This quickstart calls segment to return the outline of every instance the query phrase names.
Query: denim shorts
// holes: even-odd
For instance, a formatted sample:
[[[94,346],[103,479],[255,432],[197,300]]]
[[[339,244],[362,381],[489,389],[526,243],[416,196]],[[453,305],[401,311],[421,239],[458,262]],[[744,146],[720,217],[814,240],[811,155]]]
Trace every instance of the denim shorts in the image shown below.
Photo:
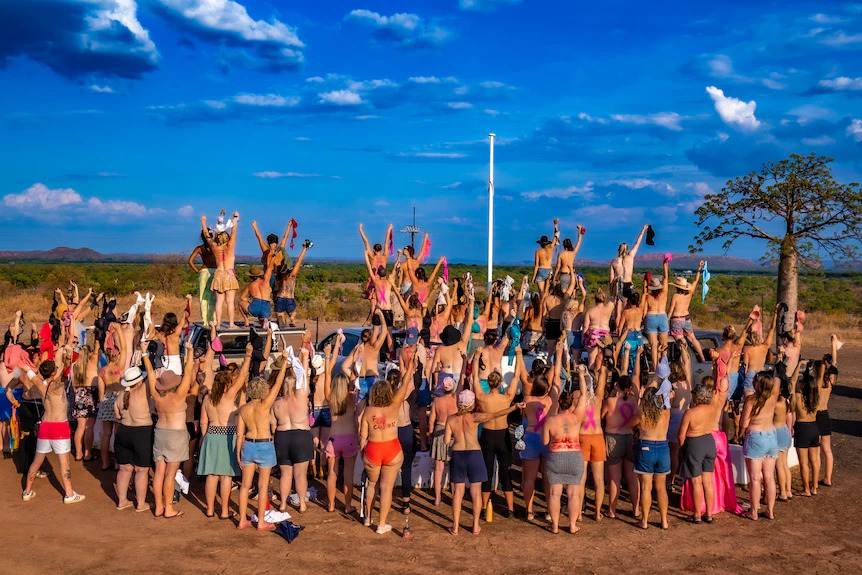
[[[551,268],[538,268],[536,276],[536,282],[544,282],[550,277],[551,273]]]
[[[520,451],[520,458],[523,460],[537,460],[543,456],[545,447],[542,442],[542,434],[538,432],[525,431],[523,438],[525,448]]]
[[[255,464],[264,469],[273,467],[277,464],[275,448],[271,438],[269,441],[257,442],[253,442],[245,440],[242,447],[240,461],[244,465],[248,465]]]
[[[785,425],[775,429],[777,437],[778,449],[779,452],[788,452],[792,445],[792,439],[790,431],[788,427]]]
[[[776,429],[765,431],[751,431],[746,434],[744,443],[743,452],[744,457],[748,459],[758,460],[766,458],[777,458],[779,450]]]
[[[360,401],[367,398],[371,388],[378,378],[377,376],[368,376],[364,377],[359,377],[359,396],[358,398]]]
[[[739,385],[739,375],[740,375],[738,371],[735,371],[727,375],[729,384],[727,399],[734,399],[735,392]]]
[[[665,475],[670,473],[671,464],[668,443],[665,441],[641,440],[638,444],[635,454],[635,464],[634,469],[635,473],[650,475]]]
[[[757,374],[757,371],[746,371],[743,383],[743,391],[747,394],[753,394],[755,391],[753,383],[754,379]]]
[[[666,313],[650,313],[645,316],[645,319],[643,333],[647,334],[658,333],[668,333],[669,329],[668,317]]]
[[[275,309],[276,313],[293,313],[296,309],[296,303],[294,298],[278,297],[275,302]]]
[[[270,301],[257,298],[254,298],[251,302],[248,307],[249,314],[254,317],[260,319],[267,319],[271,317],[272,313],[271,305]]]

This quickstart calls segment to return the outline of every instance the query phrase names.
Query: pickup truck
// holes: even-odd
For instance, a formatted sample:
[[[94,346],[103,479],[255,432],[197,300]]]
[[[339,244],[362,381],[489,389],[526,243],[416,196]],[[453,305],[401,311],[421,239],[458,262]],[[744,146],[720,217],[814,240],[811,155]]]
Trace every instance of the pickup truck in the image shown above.
[[[223,344],[223,353],[228,362],[239,362],[245,357],[245,350],[249,337],[249,327],[238,327],[234,329],[219,329],[218,333]],[[306,327],[286,327],[275,330],[271,353],[273,355],[283,350],[283,346],[292,346],[295,350],[299,350],[306,331]],[[191,342],[193,347],[208,349],[210,342],[210,327],[200,322],[193,322],[190,327],[188,334],[181,342],[181,346],[187,341]],[[268,331],[259,327],[254,327],[255,332],[265,339]]]

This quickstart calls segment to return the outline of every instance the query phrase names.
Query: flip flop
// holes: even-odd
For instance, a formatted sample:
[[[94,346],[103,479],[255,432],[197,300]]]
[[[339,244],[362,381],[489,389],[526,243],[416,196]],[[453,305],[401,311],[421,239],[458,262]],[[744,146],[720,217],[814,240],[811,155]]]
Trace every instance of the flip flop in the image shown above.
[[[222,520],[230,520],[235,518],[236,517],[236,513],[232,512],[231,511],[227,517],[223,517],[219,515],[219,519]]]
[[[138,513],[150,511],[152,508],[152,506],[148,505],[147,507],[141,508],[137,508],[136,506],[135,511]]]
[[[116,509],[119,511],[127,509],[133,506],[134,506],[134,502],[129,501],[124,504],[125,505],[119,506],[121,505],[116,506]]]
[[[171,516],[168,516],[163,514],[162,516],[166,519],[172,519],[184,516],[184,512],[182,511],[177,511],[177,513]]]

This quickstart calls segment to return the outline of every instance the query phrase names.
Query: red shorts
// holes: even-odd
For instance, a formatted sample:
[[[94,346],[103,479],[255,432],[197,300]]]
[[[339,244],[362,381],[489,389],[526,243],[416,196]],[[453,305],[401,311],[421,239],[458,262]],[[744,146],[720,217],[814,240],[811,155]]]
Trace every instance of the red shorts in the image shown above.
[[[388,465],[394,461],[402,451],[400,441],[396,438],[388,441],[368,441],[365,448],[364,455],[365,459],[372,465],[377,466]]]
[[[38,439],[51,440],[62,440],[71,438],[71,431],[68,421],[54,422],[49,422],[43,421],[40,426],[38,434]]]

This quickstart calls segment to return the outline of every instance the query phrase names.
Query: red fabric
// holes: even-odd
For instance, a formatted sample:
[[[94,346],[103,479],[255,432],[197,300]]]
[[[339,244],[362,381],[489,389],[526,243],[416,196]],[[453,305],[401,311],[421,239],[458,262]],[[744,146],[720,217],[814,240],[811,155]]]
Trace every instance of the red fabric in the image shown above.
[[[730,459],[728,442],[724,431],[712,431],[717,453],[713,478],[714,496],[710,515],[724,511],[729,511],[736,514],[742,513],[743,509],[738,505],[732,465]],[[691,479],[684,482],[681,498],[681,509],[688,511],[693,511],[694,507],[691,483]],[[705,501],[701,508],[701,513],[706,513]]]
[[[295,219],[291,218],[291,235],[290,248],[291,250],[295,249],[295,241],[294,241],[298,234],[297,233],[298,224]]]
[[[38,434],[38,439],[51,440],[62,440],[71,438],[71,431],[68,421],[56,422],[47,422],[43,421],[40,426]]]
[[[375,466],[389,465],[394,460],[402,450],[399,440],[396,438],[388,441],[368,441],[364,454],[369,463]]]
[[[4,353],[4,362],[8,372],[12,372],[15,368],[19,367],[26,371],[36,369],[31,361],[28,353],[24,350],[20,344],[8,345]]]

